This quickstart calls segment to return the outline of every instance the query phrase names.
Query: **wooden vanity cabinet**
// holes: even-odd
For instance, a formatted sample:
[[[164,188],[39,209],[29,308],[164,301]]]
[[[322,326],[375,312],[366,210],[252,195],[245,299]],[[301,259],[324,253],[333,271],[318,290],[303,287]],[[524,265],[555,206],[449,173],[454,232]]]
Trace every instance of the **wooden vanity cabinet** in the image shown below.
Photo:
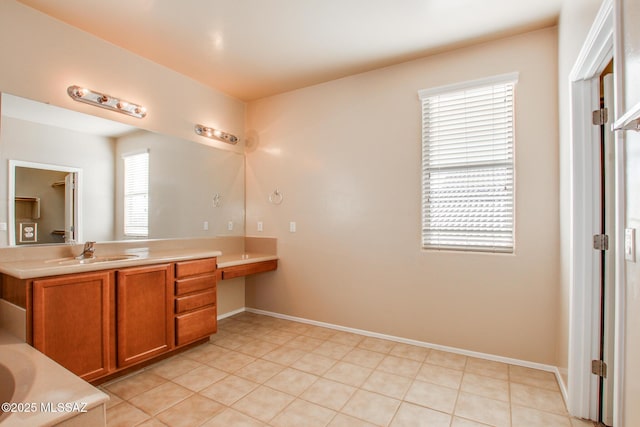
[[[134,369],[134,365],[149,363],[159,356],[165,356],[173,350],[206,341],[217,329],[216,278],[216,258],[198,260],[65,275],[36,279],[18,279],[3,277],[3,293],[20,288],[26,296],[28,340],[33,346],[83,379],[97,383]]]
[[[172,264],[163,264],[144,267],[130,268],[117,271],[116,282],[117,348],[117,361],[118,367],[125,367],[168,351],[173,347],[173,319]]]
[[[216,258],[210,258],[176,263],[175,297],[175,339],[176,345],[184,345],[215,333],[217,329],[216,277]]]
[[[106,375],[112,369],[113,361],[114,313],[113,272],[97,272],[93,273],[75,274],[43,279],[33,280],[33,346],[37,349],[85,380],[89,380]]]

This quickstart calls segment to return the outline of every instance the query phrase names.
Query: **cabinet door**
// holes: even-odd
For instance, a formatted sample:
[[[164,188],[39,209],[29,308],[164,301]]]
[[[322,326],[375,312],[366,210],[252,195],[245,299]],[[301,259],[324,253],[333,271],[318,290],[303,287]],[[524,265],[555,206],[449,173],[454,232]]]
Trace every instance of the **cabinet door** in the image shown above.
[[[57,278],[34,280],[33,285],[33,341],[34,347],[85,380],[90,380],[106,374],[110,368],[110,356],[111,316],[113,305],[111,282],[112,273],[106,272],[76,274]]]
[[[116,285],[117,305],[117,353],[118,367],[127,366],[170,350],[173,345],[173,326],[172,317],[173,313],[172,300],[172,264],[164,264],[147,267],[133,268],[118,271]]]

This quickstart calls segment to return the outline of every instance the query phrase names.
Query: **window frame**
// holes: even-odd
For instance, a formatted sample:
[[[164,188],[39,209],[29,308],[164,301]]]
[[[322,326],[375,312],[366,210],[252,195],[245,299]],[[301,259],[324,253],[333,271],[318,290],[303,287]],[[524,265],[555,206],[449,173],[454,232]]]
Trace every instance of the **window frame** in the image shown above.
[[[519,73],[515,72],[422,90],[418,91],[422,113],[421,164],[421,250],[434,251],[450,250],[477,253],[498,253],[515,254],[516,179],[515,160],[516,135],[516,124],[515,117],[516,89]],[[510,125],[504,133],[503,142],[495,146],[504,146],[503,159],[487,161],[482,167],[480,162],[461,160],[463,156],[458,156],[455,161],[450,159],[443,161],[443,165],[450,162],[447,166],[437,167],[437,160],[432,161],[427,153],[431,142],[432,151],[437,148],[447,148],[444,136],[429,139],[429,130],[434,128],[429,121],[437,115],[429,110],[429,103],[440,97],[462,96],[465,102],[470,100],[467,93],[484,89],[495,91],[496,86],[511,85],[510,109],[505,109],[504,116],[498,116]],[[477,215],[459,212],[462,208],[433,208],[434,204],[430,199],[435,192],[431,191],[434,172],[440,174],[439,192],[446,191],[450,197],[454,192],[452,184],[447,184],[447,179],[464,179],[468,181],[456,187],[461,194],[470,195],[472,186],[470,182],[474,175],[486,185],[480,188],[485,192],[490,192],[487,183],[511,183],[510,189],[506,184],[503,192],[492,201],[494,208],[476,208],[475,213],[484,212],[493,215],[489,221],[484,221],[490,229],[492,224],[495,230],[474,230],[473,226],[479,223]],[[493,152],[486,142],[469,142],[466,133],[462,140],[466,151],[470,147],[485,153]],[[433,227],[434,217],[450,214],[459,222],[454,226],[450,215],[446,221],[452,227],[448,229],[441,224]],[[502,176],[495,175],[491,178],[479,178],[490,170],[496,173],[503,169]],[[503,221],[496,219],[498,213],[510,211],[510,216]],[[497,231],[497,226],[510,224],[510,231]],[[475,208],[470,200],[465,206],[467,211]],[[468,130],[470,126],[466,121],[459,129]],[[491,133],[492,139],[497,126],[492,123]],[[456,112],[469,113],[465,106]],[[504,201],[505,207],[495,200],[501,197]],[[488,111],[495,111],[488,108],[482,114],[489,115]],[[493,96],[484,99],[493,101]],[[485,172],[479,172],[483,166]],[[501,152],[495,148],[495,153]]]

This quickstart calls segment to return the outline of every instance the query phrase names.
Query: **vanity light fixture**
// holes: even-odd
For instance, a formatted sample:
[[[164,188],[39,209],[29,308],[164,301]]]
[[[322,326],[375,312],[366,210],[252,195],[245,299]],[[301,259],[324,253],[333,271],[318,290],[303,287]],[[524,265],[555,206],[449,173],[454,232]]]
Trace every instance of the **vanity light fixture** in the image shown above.
[[[239,139],[234,135],[212,128],[204,126],[205,125],[196,124],[194,129],[196,134],[213,139],[217,139],[224,142],[235,145]]]
[[[71,98],[77,101],[118,112],[138,118],[144,118],[147,113],[145,108],[141,106],[115,97],[78,86],[74,85],[68,87],[67,92]]]

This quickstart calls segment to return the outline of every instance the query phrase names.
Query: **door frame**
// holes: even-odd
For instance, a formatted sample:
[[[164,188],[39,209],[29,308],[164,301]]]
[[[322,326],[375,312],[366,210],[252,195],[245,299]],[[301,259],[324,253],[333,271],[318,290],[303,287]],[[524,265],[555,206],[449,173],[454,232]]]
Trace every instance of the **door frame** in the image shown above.
[[[598,413],[598,378],[591,374],[591,360],[599,359],[600,333],[600,254],[592,248],[592,235],[600,233],[600,202],[599,198],[600,176],[600,130],[591,123],[592,111],[600,107],[599,76],[613,57],[623,58],[615,49],[615,29],[620,28],[614,8],[614,0],[604,0],[570,74],[571,130],[570,147],[570,293],[568,381],[567,406],[570,413],[574,416],[596,420]],[[615,278],[615,324],[614,400],[613,405],[614,425],[621,425],[621,409],[620,403],[624,368],[622,358],[623,353],[624,287],[624,252],[621,245],[624,240],[624,208],[623,153],[620,136],[615,135],[615,233],[613,240],[616,247]],[[621,74],[619,64],[614,60],[616,88]],[[620,99],[615,98],[616,111],[620,111]]]

